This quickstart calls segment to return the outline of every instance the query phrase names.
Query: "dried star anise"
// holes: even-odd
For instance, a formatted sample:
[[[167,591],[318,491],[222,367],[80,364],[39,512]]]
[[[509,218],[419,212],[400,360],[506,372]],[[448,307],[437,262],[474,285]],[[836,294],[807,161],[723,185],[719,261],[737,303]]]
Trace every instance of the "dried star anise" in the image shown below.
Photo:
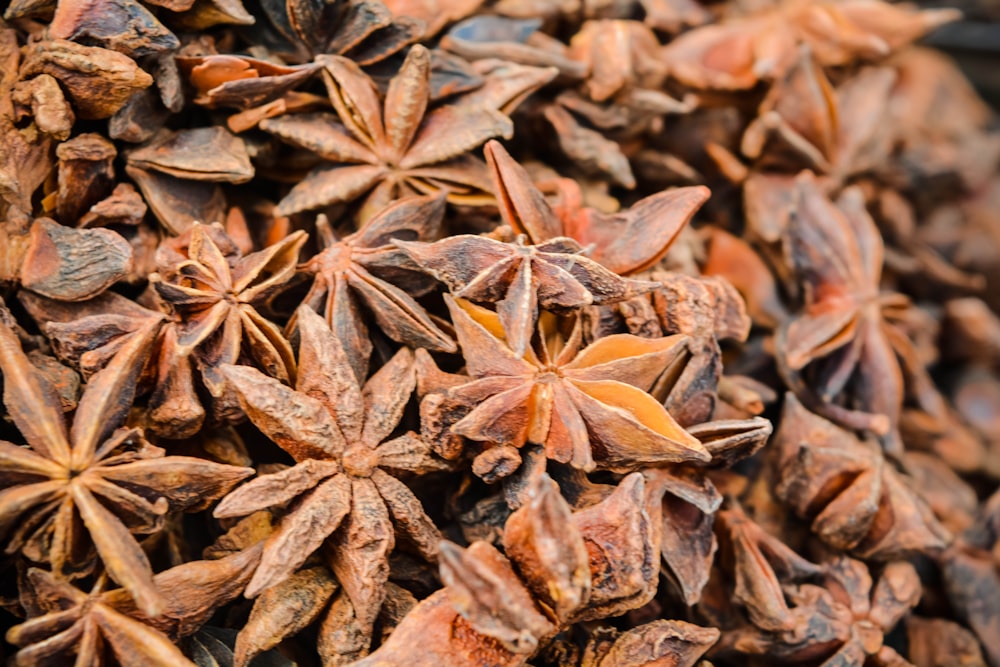
[[[289,383],[296,375],[291,347],[279,328],[258,311],[294,276],[299,250],[306,239],[303,232],[294,233],[273,246],[244,256],[219,225],[195,225],[184,235],[160,246],[157,259],[159,272],[150,276],[156,294],[149,309],[111,292],[92,301],[53,310],[45,300],[22,293],[22,302],[37,315],[62,356],[80,365],[86,377],[100,368],[137,334],[152,326],[156,335],[144,344],[151,357],[146,372],[154,381],[148,420],[151,429],[168,438],[188,437],[202,427],[208,413],[215,420],[238,419],[241,415],[236,398],[227,388],[218,368],[222,365],[246,361],[263,369],[271,376]],[[211,400],[205,407],[194,385],[197,376]]]
[[[24,355],[12,330],[0,323],[0,366],[4,381],[4,403],[27,444],[27,448],[1,441],[4,463],[0,496],[4,509],[2,527],[7,537],[6,553],[21,552],[31,561],[49,563],[56,574],[71,575],[91,569],[94,550],[111,578],[122,585],[146,614],[160,614],[166,603],[155,587],[149,560],[134,536],[160,531],[167,512],[200,510],[225,493],[253,471],[190,457],[166,456],[164,451],[147,443],[139,429],[122,427],[136,389],[136,382],[156,330],[148,325],[123,346],[108,366],[90,378],[69,427],[51,390]]]
[[[365,378],[372,347],[369,330],[358,307],[363,305],[380,330],[397,342],[433,351],[453,352],[457,349],[453,340],[438,327],[419,303],[400,286],[421,288],[421,274],[402,251],[390,244],[393,239],[434,240],[439,236],[445,201],[441,196],[407,198],[389,206],[363,225],[361,229],[339,239],[323,216],[317,222],[317,231],[324,248],[301,269],[314,275],[312,287],[303,302],[322,314],[342,344],[358,377]]]
[[[11,643],[22,648],[16,654],[18,664],[55,664],[54,660],[76,653],[75,665],[106,664],[107,647],[111,649],[119,663],[168,667],[194,667],[174,642],[197,631],[218,608],[237,597],[244,587],[260,550],[252,548],[218,560],[193,561],[154,575],[153,584],[164,596],[164,607],[153,617],[141,609],[125,589],[105,590],[108,578],[103,574],[89,594],[41,569],[30,569],[25,577],[29,583],[22,596],[22,605],[30,611],[30,619],[8,630],[6,638]]]
[[[499,319],[512,349],[520,355],[525,353],[541,310],[564,314],[587,305],[622,301],[652,289],[651,283],[625,279],[583,255],[581,247],[572,239],[559,237],[534,245],[527,245],[522,235],[513,243],[504,243],[484,236],[458,235],[430,244],[395,241],[420,267],[448,286],[454,296],[474,302],[495,303]]]
[[[416,382],[411,352],[403,348],[361,387],[342,345],[321,317],[305,306],[297,312],[300,340],[299,362],[300,372],[293,389],[247,366],[223,366],[221,370],[237,394],[251,421],[295,459],[295,466],[253,480],[227,496],[214,512],[217,517],[245,516],[261,509],[293,503],[273,534],[266,539],[260,565],[245,591],[251,598],[291,576],[311,554],[326,545],[323,553],[343,589],[330,614],[341,627],[323,640],[322,651],[358,656],[367,652],[374,622],[382,604],[389,572],[388,558],[395,545],[394,531],[406,536],[426,559],[436,561],[440,534],[414,494],[392,474],[402,472],[424,473],[445,468],[444,462],[436,460],[418,435],[409,432],[390,440]]]
[[[521,447],[529,442],[544,446],[547,457],[584,470],[605,469],[630,470],[643,466],[692,461],[707,461],[711,457],[698,440],[680,428],[665,409],[646,392],[668,364],[683,352],[686,341],[682,336],[648,340],[627,334],[605,337],[583,348],[580,327],[574,327],[568,338],[542,330],[538,343],[521,357],[507,344],[499,317],[491,311],[446,297],[471,380],[448,391],[448,400],[470,407],[467,414],[451,426],[452,432],[476,440]]]
[[[901,557],[918,550],[935,550],[946,546],[950,537],[909,483],[882,454],[874,443],[861,441],[851,433],[810,412],[792,396],[788,394],[776,441],[780,482],[774,491],[800,515],[811,520],[813,533],[835,548],[850,550],[861,557],[881,559]]]
[[[415,607],[384,645],[359,665],[464,665],[468,664],[523,665],[567,623],[637,608],[647,599],[655,554],[651,553],[653,528],[642,510],[644,487],[641,476],[634,474],[626,477],[611,496],[596,504],[573,513],[553,481],[545,475],[536,478],[528,492],[528,502],[508,518],[504,532],[505,556],[487,542],[475,542],[465,549],[449,543],[443,544],[441,571],[446,587]],[[710,630],[700,634],[693,628],[681,636],[676,650],[697,657],[714,639]],[[408,655],[407,644],[420,640],[422,650],[418,659]]]
[[[285,215],[365,198],[360,217],[364,221],[400,196],[446,192],[453,203],[480,204],[491,201],[482,163],[467,153],[492,137],[510,135],[511,122],[505,115],[493,109],[448,105],[429,110],[430,51],[417,45],[410,50],[398,74],[391,80],[383,102],[370,78],[352,61],[338,56],[323,57],[323,75],[335,113],[295,114],[263,121],[260,127],[276,136],[336,164],[315,169],[278,204],[277,213]]]
[[[25,667],[479,666],[588,667],[1000,667],[1000,128],[994,91],[995,0],[942,0],[937,5],[847,0],[10,0],[0,10],[0,603],[8,662]]]

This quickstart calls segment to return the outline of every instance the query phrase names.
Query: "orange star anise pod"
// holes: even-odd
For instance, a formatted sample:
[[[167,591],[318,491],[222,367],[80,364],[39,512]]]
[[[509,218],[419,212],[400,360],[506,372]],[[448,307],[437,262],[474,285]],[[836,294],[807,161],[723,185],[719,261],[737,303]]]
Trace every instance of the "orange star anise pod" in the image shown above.
[[[364,636],[363,655],[384,596],[389,573],[388,557],[395,545],[395,531],[407,536],[422,556],[433,562],[437,558],[440,535],[415,495],[393,475],[398,472],[424,473],[446,468],[416,434],[408,433],[387,441],[396,427],[416,383],[412,353],[404,347],[361,387],[341,344],[320,316],[304,305],[297,312],[300,336],[299,373],[295,390],[247,366],[222,366],[222,370],[252,422],[295,459],[296,465],[280,472],[262,476],[233,491],[214,511],[217,518],[245,516],[262,509],[292,504],[277,529],[265,541],[261,563],[245,591],[252,598],[289,577],[305,563],[306,559],[326,543],[324,554],[345,592],[330,615],[343,618],[343,635]]]
[[[440,237],[441,223],[445,208],[444,196],[407,197],[390,205],[352,234],[339,238],[322,215],[317,222],[317,233],[323,249],[299,269],[314,275],[313,284],[303,303],[321,313],[342,343],[358,378],[365,378],[372,342],[360,309],[368,310],[381,332],[396,341],[412,347],[441,352],[456,352],[454,340],[436,325],[420,304],[401,287],[420,286],[421,280],[432,281],[412,263],[404,252],[390,244],[393,239],[429,241]]]
[[[152,582],[165,598],[162,614],[152,618],[136,607],[134,600],[126,589],[104,590],[107,579],[102,574],[89,594],[44,570],[32,568],[26,574],[28,585],[22,591],[22,604],[31,611],[29,619],[7,631],[7,641],[21,647],[16,656],[18,665],[44,665],[69,664],[70,656],[75,655],[74,666],[107,665],[105,654],[110,647],[118,664],[152,667],[196,667],[176,646],[177,639],[193,634],[206,622],[217,609],[239,595],[247,581],[259,556],[259,548],[251,548],[217,560],[202,560],[182,564],[155,575]]]
[[[710,461],[711,456],[701,443],[678,425],[662,405],[646,392],[667,366],[685,350],[686,336],[647,339],[625,334],[605,337],[582,349],[582,335],[578,325],[567,341],[557,335],[541,339],[540,344],[520,356],[508,345],[499,315],[476,305],[445,296],[471,381],[448,391],[448,399],[474,408],[450,428],[453,432],[471,439],[522,447],[528,442],[543,445],[548,458],[585,470],[600,468],[624,471],[652,465],[682,462]]]
[[[155,615],[164,609],[165,601],[155,587],[149,560],[134,535],[159,532],[168,511],[200,511],[253,471],[184,456],[165,456],[163,450],[146,443],[139,429],[121,428],[134,397],[136,382],[155,335],[155,325],[149,324],[123,345],[111,362],[90,379],[68,428],[52,390],[30,364],[11,328],[0,322],[0,366],[4,381],[4,403],[28,447],[0,441],[0,533],[7,537],[6,553],[22,552],[29,560],[50,563],[56,573],[85,567],[93,545],[108,574],[133,596],[144,613]]]
[[[328,113],[299,114],[264,120],[260,127],[286,142],[311,151],[334,165],[318,167],[288,193],[275,210],[281,216],[366,197],[359,216],[364,221],[395,199],[405,195],[447,192],[450,202],[477,205],[492,203],[483,163],[467,153],[489,138],[512,135],[512,123],[506,115],[492,108],[446,105],[429,111],[431,54],[424,46],[413,46],[396,76],[391,81],[383,102],[374,83],[353,61],[339,56],[321,56],[324,78],[336,115]]]

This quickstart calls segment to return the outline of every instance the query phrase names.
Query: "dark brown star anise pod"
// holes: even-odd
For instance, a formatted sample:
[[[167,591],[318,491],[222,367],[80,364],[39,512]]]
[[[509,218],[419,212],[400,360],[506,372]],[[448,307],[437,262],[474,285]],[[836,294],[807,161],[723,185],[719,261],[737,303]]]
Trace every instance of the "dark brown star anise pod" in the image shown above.
[[[845,189],[835,204],[826,197],[810,172],[803,172],[795,181],[795,203],[784,238],[789,264],[794,267],[804,287],[804,311],[791,319],[779,330],[776,360],[789,386],[807,406],[848,427],[869,430],[883,437],[887,451],[900,452],[898,424],[904,393],[904,378],[897,356],[912,355],[906,335],[885,317],[894,309],[906,308],[908,301],[902,294],[881,292],[880,285],[884,249],[878,231],[866,210],[861,192],[855,188]],[[845,394],[854,402],[845,405],[833,401]],[[815,371],[808,382],[803,377],[808,366]]]
[[[427,27],[420,17],[394,13],[381,0],[285,0],[281,2],[265,3],[261,6],[263,13],[254,29],[257,36],[283,57],[294,62],[306,62],[325,53],[344,56],[361,65],[368,65],[392,56],[421,37]]]
[[[785,396],[785,405],[776,439],[778,462],[778,484],[774,492],[798,514],[812,522],[812,532],[832,547],[847,550],[862,558],[885,560],[944,548],[951,537],[933,515],[910,481],[887,460],[874,442],[860,440],[852,433],[808,411],[792,394]]]
[[[298,114],[264,120],[260,127],[289,143],[311,151],[334,164],[315,169],[289,192],[275,210],[282,216],[365,197],[359,218],[365,221],[396,198],[407,195],[446,192],[451,203],[483,204],[492,202],[483,163],[467,153],[489,138],[511,135],[512,127],[509,117],[491,108],[447,105],[428,110],[430,91],[430,52],[420,45],[412,47],[397,75],[391,81],[383,101],[372,81],[353,61],[337,56],[322,56],[323,75],[335,113]]]
[[[564,315],[583,306],[619,302],[653,289],[655,284],[623,278],[583,255],[583,250],[575,240],[563,237],[548,238],[538,245],[527,245],[524,235],[518,237],[515,243],[504,243],[484,236],[456,235],[431,244],[392,242],[407,252],[418,265],[446,285],[455,297],[481,303],[494,303],[511,348],[521,356],[525,353],[537,321],[540,308]],[[525,193],[537,201],[523,213],[537,216],[551,213],[540,192],[532,188]],[[501,207],[501,214],[513,229],[511,219],[522,214],[516,207],[506,204]],[[501,200],[507,200],[510,193],[501,188]]]
[[[154,615],[165,609],[165,600],[155,587],[149,560],[134,536],[158,532],[168,511],[200,511],[253,471],[190,457],[166,456],[163,450],[146,443],[140,429],[121,428],[135,395],[136,382],[155,335],[155,326],[148,324],[122,346],[112,361],[90,379],[68,428],[54,394],[24,355],[13,331],[0,322],[0,368],[3,372],[5,405],[28,447],[0,441],[2,455],[0,528],[7,537],[6,553],[20,552],[31,561],[49,563],[56,574],[84,571],[95,548],[108,574],[133,596],[143,612]]]
[[[610,627],[598,629],[588,640],[578,663],[579,667],[692,667],[702,664],[698,659],[719,639],[718,629],[702,627],[682,621],[659,619],[622,632]],[[561,660],[556,664],[565,665],[565,661]]]
[[[222,370],[254,425],[295,458],[296,464],[283,471],[259,477],[234,491],[214,510],[217,518],[244,516],[261,509],[293,503],[276,530],[265,542],[261,563],[246,591],[252,598],[289,577],[320,547],[344,591],[329,614],[339,620],[333,650],[357,657],[368,651],[372,628],[384,598],[389,571],[388,558],[395,545],[394,531],[406,536],[425,559],[436,561],[440,534],[412,492],[393,475],[401,472],[426,473],[447,467],[431,455],[429,448],[414,432],[387,439],[396,428],[416,383],[412,353],[404,347],[361,387],[342,345],[320,316],[304,305],[297,312],[300,340],[299,364],[301,371],[293,389],[247,366],[222,366]]]
[[[88,302],[61,307],[24,292],[20,298],[54,341],[60,355],[79,365],[86,377],[102,367],[126,342],[150,325],[158,331],[154,340],[146,343],[153,353],[146,371],[153,385],[147,421],[156,434],[172,438],[190,437],[206,420],[206,407],[211,411],[212,421],[235,420],[242,416],[235,395],[228,391],[218,366],[239,362],[250,363],[285,382],[294,380],[295,366],[291,348],[279,328],[258,312],[294,275],[299,251],[306,239],[304,232],[295,232],[266,249],[243,256],[220,225],[196,225],[183,235],[162,244],[157,255],[159,271],[150,276],[155,293],[150,309],[111,292]],[[212,401],[204,407],[195,387],[196,372]]]
[[[651,517],[661,519],[661,553],[665,567],[664,573],[675,585],[685,603],[691,606],[699,601],[702,591],[709,579],[717,547],[717,540],[713,529],[715,513],[722,504],[723,497],[702,466],[688,464],[643,470],[651,502],[659,502],[659,506],[649,510]],[[692,428],[690,432],[698,438],[713,457],[711,467],[728,466],[755,453],[764,444],[771,432],[771,423],[764,419],[713,421]]]
[[[5,251],[0,262],[0,283],[18,283],[24,288],[46,297],[63,301],[79,301],[93,298],[115,283],[125,278],[132,268],[132,249],[127,241],[114,231],[103,229],[78,229],[63,226],[48,218],[37,218],[26,228],[6,222],[0,223],[0,243]]]
[[[915,567],[906,561],[891,562],[883,567],[876,583],[866,564],[843,556],[832,557],[819,565],[811,564],[743,518],[728,515],[722,520],[731,534],[738,597],[746,606],[751,623],[725,633],[717,650],[722,654],[759,655],[792,663],[809,660],[826,667],[854,666],[887,667],[905,667],[911,665],[893,649],[883,644],[883,638],[919,601],[922,588]]]
[[[16,655],[17,665],[45,665],[68,664],[71,659],[76,666],[109,664],[106,654],[110,648],[118,664],[125,666],[142,665],[153,667],[194,667],[194,663],[181,652],[174,642],[196,632],[218,608],[237,597],[243,589],[259,556],[259,548],[251,548],[218,560],[202,560],[182,564],[153,576],[152,583],[165,599],[162,611],[153,617],[144,613],[125,589],[105,590],[108,578],[103,574],[88,594],[49,572],[35,568],[28,570],[21,603],[29,613],[29,619],[7,631],[6,639],[21,648]]]
[[[559,201],[554,209],[546,200],[523,167],[516,162],[498,141],[486,143],[485,152],[504,222],[517,234],[525,234],[531,244],[540,245],[561,237],[571,238],[586,249],[587,256],[621,276],[633,275],[653,266],[663,257],[679,234],[710,195],[708,189],[701,186],[671,189],[644,198],[625,211],[609,214],[582,205],[582,198],[579,187],[574,181],[562,178]]]
[[[424,276],[403,251],[390,244],[393,239],[427,241],[439,239],[445,204],[443,196],[409,197],[392,204],[365,223],[360,230],[339,238],[322,215],[317,222],[317,233],[323,249],[299,269],[314,275],[313,286],[302,302],[321,313],[342,344],[358,378],[365,378],[372,344],[361,307],[368,311],[380,331],[399,343],[438,352],[453,352],[457,350],[454,341],[436,325],[424,309],[407,291],[423,290]]]
[[[709,460],[711,456],[698,440],[679,427],[662,405],[646,392],[668,365],[683,352],[687,340],[681,336],[649,340],[626,334],[605,337],[584,348],[579,325],[565,338],[557,333],[543,336],[521,357],[509,347],[498,315],[476,305],[446,297],[471,382],[452,388],[446,398],[471,410],[450,427],[453,433],[477,440],[522,448],[528,442],[544,446],[548,458],[585,470],[600,468],[627,471],[642,466]]]
[[[450,665],[487,664],[510,666],[526,665],[533,655],[570,622],[620,614],[641,606],[655,590],[656,532],[644,510],[644,485],[640,474],[628,475],[604,501],[573,513],[554,482],[544,474],[535,478],[529,487],[525,504],[507,519],[503,537],[504,555],[487,542],[477,541],[465,549],[447,542],[442,545],[441,575],[447,587],[416,605],[380,649],[358,665]],[[694,646],[682,641],[678,651],[698,656],[714,641],[714,633],[693,634]],[[415,641],[420,643],[421,651],[415,654],[410,650]]]
[[[111,3],[98,0],[61,0],[57,2],[36,2],[32,0],[16,0],[9,5],[4,15],[7,20],[31,17],[52,18],[47,30],[52,38],[72,40],[104,47],[137,59],[173,51],[181,45],[179,39],[162,23],[161,19],[177,29],[198,30],[221,24],[252,24],[255,18],[245,10],[240,0],[155,0],[144,3],[154,8],[148,8],[136,0],[117,0]],[[157,5],[170,11],[157,11]]]

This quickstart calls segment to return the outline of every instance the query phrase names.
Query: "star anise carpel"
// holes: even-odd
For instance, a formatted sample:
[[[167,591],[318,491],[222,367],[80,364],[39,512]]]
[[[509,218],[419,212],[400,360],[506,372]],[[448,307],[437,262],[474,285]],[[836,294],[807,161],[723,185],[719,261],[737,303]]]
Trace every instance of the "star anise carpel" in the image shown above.
[[[446,105],[429,110],[430,51],[421,46],[413,46],[382,100],[373,82],[353,61],[339,56],[322,56],[324,82],[336,113],[296,114],[262,121],[261,128],[296,146],[313,152],[333,165],[318,167],[290,191],[279,204],[276,212],[285,215],[365,198],[358,218],[365,220],[396,198],[408,195],[446,192],[451,203],[484,204],[492,201],[482,162],[468,153],[489,138],[511,135],[510,118],[493,109]]]
[[[583,250],[576,241],[561,236],[530,246],[523,234],[512,243],[506,243],[483,236],[458,235],[430,244],[413,242],[395,241],[422,269],[445,284],[454,296],[474,302],[496,304],[496,311],[513,350],[524,355],[541,309],[562,314],[593,304],[615,303],[652,290],[654,284],[623,278],[583,254]]]
[[[105,368],[90,378],[69,426],[51,390],[29,362],[11,329],[0,323],[0,368],[3,372],[5,405],[28,446],[0,441],[4,461],[0,499],[4,507],[2,526],[7,537],[6,553],[20,552],[31,561],[50,564],[55,573],[69,575],[89,568],[94,551],[111,578],[127,589],[144,612],[154,615],[164,608],[164,600],[154,585],[149,560],[134,536],[159,531],[168,512],[201,510],[253,471],[190,457],[172,456],[146,442],[140,430],[123,426],[155,328],[148,325],[131,338]]]
[[[568,178],[561,181],[560,199],[555,207],[551,206],[533,182],[525,169],[517,163],[498,141],[486,143],[485,152],[504,222],[517,234],[524,234],[532,244],[540,245],[561,237],[571,238],[587,250],[587,256],[621,276],[634,275],[652,267],[664,256],[678,235],[709,196],[708,188],[697,186],[667,190],[642,199],[629,209],[609,214],[582,205],[579,187]],[[642,238],[646,243],[636,245],[635,238]]]

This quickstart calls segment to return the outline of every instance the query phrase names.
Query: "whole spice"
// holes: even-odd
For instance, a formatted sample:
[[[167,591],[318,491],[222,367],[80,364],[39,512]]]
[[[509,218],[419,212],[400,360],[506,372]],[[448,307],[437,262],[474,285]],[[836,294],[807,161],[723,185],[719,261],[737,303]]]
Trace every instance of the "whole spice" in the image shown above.
[[[12,0],[0,23],[0,623],[11,665],[315,666],[756,667],[1000,667],[1000,161],[999,118],[945,55],[917,41],[959,16],[956,10],[867,0]]]

